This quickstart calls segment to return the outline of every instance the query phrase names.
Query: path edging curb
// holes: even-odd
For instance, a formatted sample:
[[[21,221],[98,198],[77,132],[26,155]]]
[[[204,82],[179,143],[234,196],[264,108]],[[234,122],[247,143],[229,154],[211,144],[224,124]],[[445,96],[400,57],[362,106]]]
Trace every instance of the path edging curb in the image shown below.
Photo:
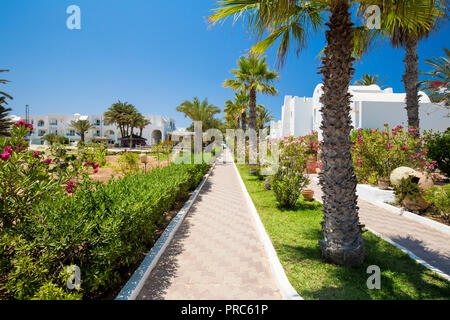
[[[201,190],[208,179],[215,166],[215,162],[213,164],[207,173],[183,207],[171,221],[139,266],[122,289],[115,299],[116,300],[135,300],[137,296],[140,292],[144,284],[151,272],[170,243],[173,237],[184,220],[191,207],[197,198]]]
[[[304,300],[297,292],[294,288],[289,281],[281,264],[279,260],[275,249],[267,233],[261,220],[254,204],[250,196],[239,172],[233,158],[232,163],[238,177],[242,190],[243,191],[254,220],[260,239],[262,242],[270,264],[273,273],[279,289],[282,296],[284,300]]]

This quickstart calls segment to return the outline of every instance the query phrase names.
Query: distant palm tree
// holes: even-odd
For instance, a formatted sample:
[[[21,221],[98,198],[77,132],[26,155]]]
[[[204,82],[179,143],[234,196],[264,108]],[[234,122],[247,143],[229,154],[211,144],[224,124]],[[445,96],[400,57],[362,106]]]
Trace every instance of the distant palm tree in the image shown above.
[[[269,70],[265,57],[259,58],[254,55],[250,54],[242,57],[237,61],[238,65],[238,68],[230,72],[235,75],[235,79],[229,79],[224,82],[223,86],[238,91],[244,92],[249,95],[249,129],[256,129],[256,98],[257,93],[269,94],[273,96],[278,94],[277,89],[270,84],[275,80],[279,78],[278,74],[274,71]]]
[[[430,72],[420,73],[421,75],[425,75],[430,77],[430,79],[421,81],[420,84],[423,91],[429,93],[429,96],[432,102],[437,103],[443,103],[448,109],[450,106],[450,89],[449,91],[450,83],[450,50],[444,47],[444,51],[447,57],[440,57],[439,59],[434,57],[430,60],[426,60],[425,63],[435,68]]]
[[[355,81],[355,85],[364,86],[377,85],[381,88],[386,88],[387,86],[381,84],[387,79],[385,78],[381,80],[378,80],[379,75],[371,76],[373,75],[367,74],[363,74],[362,79],[357,80]]]
[[[123,102],[119,101],[113,104],[104,114],[104,118],[107,124],[116,124],[118,127],[122,137],[130,135],[130,128],[132,133],[136,126],[136,122],[139,117],[138,112],[135,107],[135,106],[127,102]]]
[[[151,125],[151,121],[147,119],[145,119],[142,115],[138,120],[136,124],[137,128],[141,131],[140,132],[139,136],[142,137],[143,131],[144,130],[146,126]]]
[[[76,121],[71,121],[70,126],[79,134],[81,138],[81,142],[84,143],[85,141],[85,135],[89,130],[93,128],[93,125],[87,120],[78,120]]]
[[[50,133],[42,137],[42,140],[46,141],[51,145],[52,145],[58,142],[58,135],[57,135],[54,133]]]
[[[388,39],[393,47],[405,49],[405,72],[403,79],[406,96],[406,108],[408,120],[408,126],[418,128],[420,124],[419,114],[418,73],[418,44],[422,39],[426,39],[432,32],[437,31],[447,18],[445,1],[437,0],[360,0],[359,12],[362,16],[369,6],[376,5],[381,9],[381,29],[373,29],[373,33],[379,37],[372,37],[373,42],[381,38]]]
[[[209,104],[207,97],[201,103],[198,97],[194,97],[192,102],[187,100],[183,101],[176,109],[178,111],[184,113],[185,117],[189,118],[193,121],[201,121],[203,130],[207,130],[217,123],[214,120],[214,116],[220,112],[219,108],[213,105]]]
[[[258,105],[257,108],[257,117],[256,121],[257,125],[257,128],[261,130],[264,129],[267,123],[272,121],[275,119],[274,118],[270,111],[265,108],[266,107],[262,105]]]
[[[246,131],[246,114],[248,109],[249,99],[249,95],[243,92],[238,92],[240,93],[235,93],[234,101],[228,99],[225,103],[225,107],[224,111],[225,115],[225,119],[233,122],[236,129],[240,129],[242,123],[242,129]]]

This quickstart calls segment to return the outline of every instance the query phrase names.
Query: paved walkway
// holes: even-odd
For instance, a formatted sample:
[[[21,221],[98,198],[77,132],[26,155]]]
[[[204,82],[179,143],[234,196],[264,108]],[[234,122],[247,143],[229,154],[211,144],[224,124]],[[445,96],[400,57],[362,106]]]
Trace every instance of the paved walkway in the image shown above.
[[[187,216],[175,235],[172,241],[147,280],[137,298],[139,300],[169,299],[174,300],[184,299],[207,300],[256,300],[281,299],[282,297],[272,273],[266,253],[257,233],[256,226],[239,183],[238,176],[231,162],[223,164],[217,164]]]
[[[383,208],[379,207],[360,198],[358,201],[360,220],[364,225],[409,250],[418,257],[450,276],[450,236],[440,231],[403,216],[393,213]],[[323,194],[318,183],[312,179],[315,175],[311,175],[311,183],[310,188],[315,191],[315,198],[321,201]]]

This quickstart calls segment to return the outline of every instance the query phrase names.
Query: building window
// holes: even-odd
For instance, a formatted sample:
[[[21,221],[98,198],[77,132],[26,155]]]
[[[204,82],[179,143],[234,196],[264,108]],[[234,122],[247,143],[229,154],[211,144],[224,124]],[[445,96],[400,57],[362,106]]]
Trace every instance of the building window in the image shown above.
[[[44,121],[43,120],[39,120],[38,125],[38,127],[43,127],[44,125]]]

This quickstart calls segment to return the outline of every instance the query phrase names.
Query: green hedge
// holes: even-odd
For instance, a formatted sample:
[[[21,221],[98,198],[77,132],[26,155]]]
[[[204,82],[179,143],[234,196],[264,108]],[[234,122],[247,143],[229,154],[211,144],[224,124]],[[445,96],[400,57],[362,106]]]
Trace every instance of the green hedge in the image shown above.
[[[0,297],[4,299],[64,299],[97,298],[105,295],[108,290],[115,290],[124,280],[124,274],[141,261],[152,243],[155,231],[165,219],[165,213],[174,207],[176,202],[187,198],[189,192],[197,186],[208,169],[208,165],[173,165],[160,169],[155,169],[147,174],[129,175],[116,181],[111,181],[107,184],[88,182],[80,184],[74,196],[67,196],[43,202],[31,210],[26,222],[8,230],[2,230],[0,240]],[[80,291],[70,291],[66,289],[67,274],[65,270],[68,265],[80,266],[82,283]]]

